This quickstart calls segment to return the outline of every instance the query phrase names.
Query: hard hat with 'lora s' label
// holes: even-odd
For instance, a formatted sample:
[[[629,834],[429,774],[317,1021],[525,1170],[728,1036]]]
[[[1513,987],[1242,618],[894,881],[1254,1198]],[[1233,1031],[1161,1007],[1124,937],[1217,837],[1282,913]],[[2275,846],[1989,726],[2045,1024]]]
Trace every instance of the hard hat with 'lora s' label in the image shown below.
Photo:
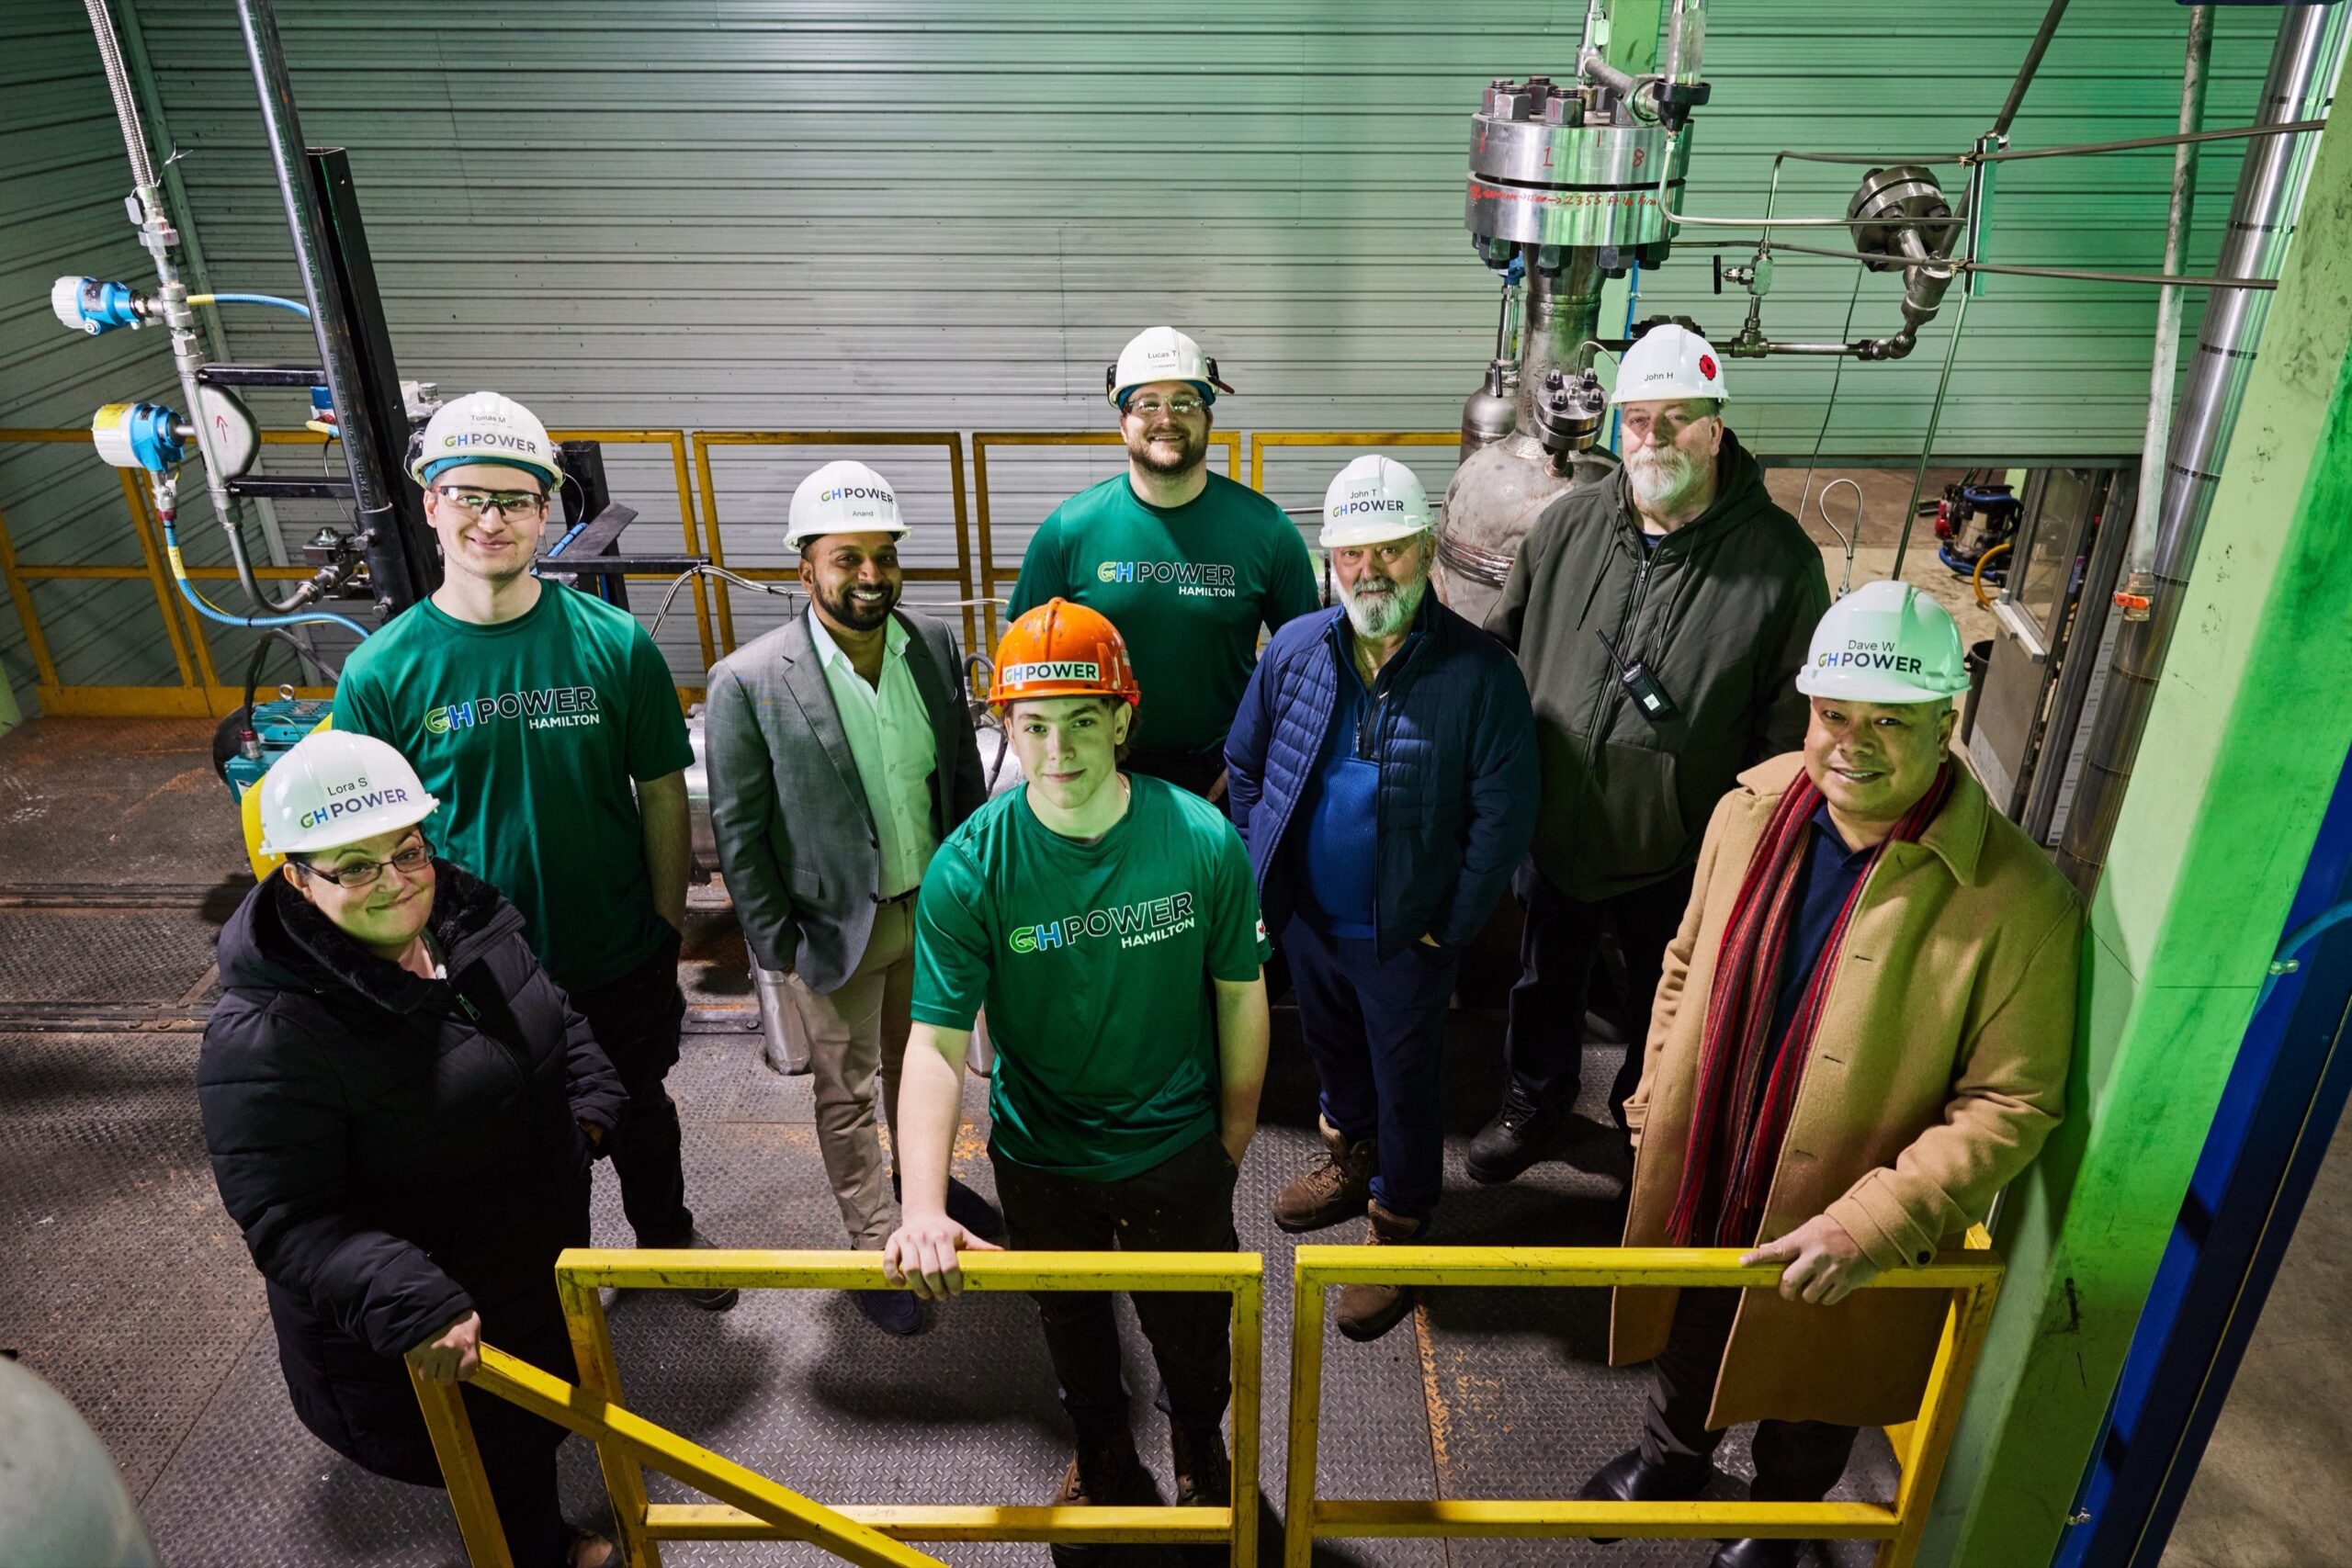
[[[1214,403],[1217,391],[1233,391],[1219,377],[1216,360],[1204,355],[1196,341],[1171,327],[1151,327],[1129,341],[1115,364],[1106,367],[1105,386],[1107,398],[1124,412],[1128,395],[1140,386],[1160,381],[1180,380],[1193,383],[1204,403]]]
[[[1091,695],[1114,695],[1139,708],[1140,695],[1122,636],[1109,619],[1090,607],[1057,597],[1027,612],[1012,623],[998,648],[988,702],[1000,706],[1025,699]]]
[[[543,423],[526,407],[496,392],[483,390],[451,400],[433,414],[410,456],[409,473],[422,486],[445,468],[470,464],[494,464],[538,474],[550,493],[562,481],[556,449]]]
[[[1794,683],[1807,696],[1893,705],[1944,700],[1967,690],[1969,683],[1959,630],[1950,613],[1922,590],[1899,581],[1868,581],[1828,609],[1814,631],[1806,662]]]
[[[1318,543],[1327,548],[1357,547],[1401,540],[1431,528],[1430,509],[1425,488],[1408,468],[1384,456],[1366,455],[1349,463],[1327,489]]]
[[[328,729],[305,736],[271,767],[259,784],[264,853],[283,856],[323,852],[424,821],[439,805],[438,799],[425,791],[411,764],[391,745],[368,736]]]
[[[885,533],[902,536],[907,531],[893,488],[876,472],[860,462],[842,460],[827,463],[803,479],[793,494],[785,542],[796,549],[810,538],[831,533]]]
[[[1705,337],[1670,321],[1653,328],[1629,348],[1621,360],[1615,386],[1610,399],[1611,405],[1654,400],[1701,398],[1721,400],[1728,398],[1720,360]]]

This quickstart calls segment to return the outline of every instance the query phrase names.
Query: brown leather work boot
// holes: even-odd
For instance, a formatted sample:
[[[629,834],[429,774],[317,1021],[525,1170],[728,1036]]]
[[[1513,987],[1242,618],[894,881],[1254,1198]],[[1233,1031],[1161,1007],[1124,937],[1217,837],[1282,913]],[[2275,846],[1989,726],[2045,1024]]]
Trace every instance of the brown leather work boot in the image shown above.
[[[1326,1148],[1322,1161],[1285,1186],[1272,1202],[1272,1213],[1277,1225],[1285,1232],[1297,1233],[1327,1227],[1363,1212],[1370,1196],[1370,1184],[1376,1168],[1376,1140],[1365,1139],[1351,1144],[1326,1121],[1318,1117],[1318,1126]]]
[[[1117,1426],[1091,1433],[1081,1430],[1069,1464],[1050,1502],[1055,1506],[1151,1506],[1159,1503],[1158,1490],[1136,1452],[1131,1433],[1122,1420]],[[1102,1543],[1051,1542],[1048,1555],[1058,1568],[1094,1568],[1109,1562],[1114,1548]]]
[[[1367,1342],[1384,1336],[1410,1311],[1413,1298],[1410,1288],[1388,1284],[1353,1283],[1340,1290],[1334,1320],[1341,1334],[1352,1341]],[[1369,1202],[1366,1245],[1401,1245],[1419,1240],[1427,1226],[1421,1222],[1393,1214],[1375,1202]]]
[[[1224,1506],[1231,1502],[1230,1463],[1220,1426],[1194,1427],[1180,1421],[1171,1423],[1172,1465],[1178,1506]]]

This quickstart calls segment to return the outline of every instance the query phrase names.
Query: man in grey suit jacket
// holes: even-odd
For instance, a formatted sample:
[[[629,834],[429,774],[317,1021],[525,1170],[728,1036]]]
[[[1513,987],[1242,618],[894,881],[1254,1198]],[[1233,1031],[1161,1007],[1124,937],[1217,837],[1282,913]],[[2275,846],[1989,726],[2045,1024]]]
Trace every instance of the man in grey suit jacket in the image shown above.
[[[937,844],[987,798],[954,636],[945,626],[897,610],[903,581],[896,547],[906,529],[888,483],[863,464],[834,462],[804,479],[793,498],[786,543],[797,548],[809,611],[732,653],[708,672],[707,733],[711,818],[724,875],[752,951],[763,967],[786,973],[786,998],[809,1049],[820,1150],[854,1247],[880,1250],[898,1224],[895,1173],[878,1141],[876,1108],[896,1134],[898,1081],[910,1031],[914,896]],[[899,1292],[857,1292],[857,1303],[887,1332],[911,1335],[922,1326],[915,1299]],[[950,1192],[960,1222],[986,1235],[1001,1230],[996,1212],[974,1192]]]

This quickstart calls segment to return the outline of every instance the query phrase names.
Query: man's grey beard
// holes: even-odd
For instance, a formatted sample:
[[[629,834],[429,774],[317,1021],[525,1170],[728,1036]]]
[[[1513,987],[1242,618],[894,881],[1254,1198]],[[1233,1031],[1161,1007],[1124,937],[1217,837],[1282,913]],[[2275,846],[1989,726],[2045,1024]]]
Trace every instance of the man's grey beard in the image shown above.
[[[1652,508],[1668,508],[1688,498],[1699,482],[1700,471],[1694,459],[1677,446],[1641,455],[1624,464],[1627,479],[1636,500]]]
[[[1384,639],[1397,635],[1413,623],[1422,604],[1430,575],[1425,569],[1408,582],[1394,582],[1390,588],[1367,592],[1363,586],[1373,579],[1360,579],[1358,587],[1352,590],[1344,584],[1338,585],[1342,604],[1355,634],[1370,639]]]

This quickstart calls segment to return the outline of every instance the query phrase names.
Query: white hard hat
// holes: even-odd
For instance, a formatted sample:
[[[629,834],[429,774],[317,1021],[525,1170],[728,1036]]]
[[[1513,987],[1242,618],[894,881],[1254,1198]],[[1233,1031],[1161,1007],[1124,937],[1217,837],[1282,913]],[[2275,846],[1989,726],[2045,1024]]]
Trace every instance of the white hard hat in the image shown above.
[[[839,460],[826,464],[808,475],[797,488],[791,502],[785,543],[797,549],[808,538],[832,533],[884,532],[901,536],[907,532],[894,491],[876,471],[855,461]]]
[[[264,853],[285,856],[325,851],[424,821],[440,803],[424,788],[414,770],[397,750],[381,739],[328,728],[305,736],[271,767],[260,784]]]
[[[1432,527],[1430,509],[1424,487],[1409,468],[1384,456],[1366,454],[1347,465],[1327,489],[1318,544],[1327,548],[1363,546],[1404,539]]]
[[[1970,683],[1959,631],[1951,615],[1930,596],[1905,581],[1876,581],[1865,583],[1827,609],[1813,634],[1806,662],[1795,679],[1799,691],[1807,695],[1893,705],[1937,701],[1966,691]]]
[[[1628,349],[1622,358],[1611,404],[1691,398],[1727,399],[1720,361],[1709,342],[1694,332],[1669,322],[1653,328]]]
[[[1124,411],[1126,396],[1138,387],[1159,381],[1185,380],[1196,386],[1204,403],[1213,403],[1217,391],[1234,390],[1219,378],[1216,361],[1204,355],[1196,341],[1172,327],[1150,327],[1129,341],[1114,366],[1106,367],[1106,393],[1110,400]]]
[[[539,474],[550,493],[561,481],[556,449],[542,422],[526,408],[500,394],[484,389],[447,401],[433,414],[410,458],[409,473],[421,486],[428,481],[429,472],[435,465],[451,466],[460,463],[488,463],[514,467]]]

